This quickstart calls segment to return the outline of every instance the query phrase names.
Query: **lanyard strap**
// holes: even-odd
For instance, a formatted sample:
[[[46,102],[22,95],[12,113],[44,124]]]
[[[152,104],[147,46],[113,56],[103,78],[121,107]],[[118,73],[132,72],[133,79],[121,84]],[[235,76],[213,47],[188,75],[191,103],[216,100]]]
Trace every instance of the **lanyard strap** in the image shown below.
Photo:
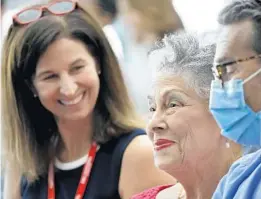
[[[74,199],[82,199],[84,195],[91,171],[96,154],[97,148],[97,144],[94,142],[93,142],[90,149],[88,153],[88,158],[83,168],[80,180]],[[54,166],[52,161],[49,166],[48,179],[48,199],[55,199],[55,192],[54,173]]]

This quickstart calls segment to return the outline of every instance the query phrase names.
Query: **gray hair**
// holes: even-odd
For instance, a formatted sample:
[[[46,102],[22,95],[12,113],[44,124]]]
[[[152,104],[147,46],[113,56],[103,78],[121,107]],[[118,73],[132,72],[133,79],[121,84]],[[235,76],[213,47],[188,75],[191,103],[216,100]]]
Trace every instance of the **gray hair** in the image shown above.
[[[253,50],[259,54],[261,53],[261,42],[260,44],[261,36],[261,1],[259,0],[233,0],[223,8],[219,14],[218,19],[219,24],[224,25],[228,25],[239,22],[249,19],[252,20],[253,24],[253,35],[252,46]]]
[[[212,74],[212,66],[214,58],[216,46],[213,42],[209,43],[209,36],[207,41],[205,38],[207,34],[203,36],[198,35],[190,33],[181,32],[167,35],[161,40],[157,42],[153,47],[149,53],[149,62],[152,69],[153,74],[159,74],[181,76],[179,77],[183,78],[187,85],[195,90],[199,97],[207,99],[209,98],[209,94],[211,82],[214,78]]]

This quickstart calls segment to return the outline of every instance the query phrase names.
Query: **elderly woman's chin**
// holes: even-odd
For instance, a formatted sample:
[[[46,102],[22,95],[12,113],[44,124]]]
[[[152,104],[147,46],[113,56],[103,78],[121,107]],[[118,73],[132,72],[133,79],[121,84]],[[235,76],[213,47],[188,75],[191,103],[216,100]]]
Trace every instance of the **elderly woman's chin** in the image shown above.
[[[171,147],[157,151],[154,150],[154,160],[155,164],[158,168],[167,172],[171,170],[180,168],[182,164],[183,160],[183,156],[176,146],[171,146]]]

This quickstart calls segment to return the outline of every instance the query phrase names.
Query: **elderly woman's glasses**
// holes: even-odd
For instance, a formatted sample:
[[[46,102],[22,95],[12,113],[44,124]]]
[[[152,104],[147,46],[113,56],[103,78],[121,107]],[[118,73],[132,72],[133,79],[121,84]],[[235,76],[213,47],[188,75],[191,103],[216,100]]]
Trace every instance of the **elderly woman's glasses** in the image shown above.
[[[232,65],[247,61],[254,59],[261,58],[261,54],[257,55],[256,55],[245,58],[232,61],[225,62],[220,64],[214,64],[213,68],[212,69],[214,76],[223,81],[221,82],[223,83],[228,80],[227,75],[227,68],[225,67]]]
[[[21,25],[25,25],[33,22],[36,21],[42,17],[45,10],[55,15],[63,15],[71,12],[76,9],[77,5],[77,2],[72,0],[56,0],[46,5],[42,6],[35,7],[35,6],[27,8],[14,15],[13,18],[14,23],[20,24]]]

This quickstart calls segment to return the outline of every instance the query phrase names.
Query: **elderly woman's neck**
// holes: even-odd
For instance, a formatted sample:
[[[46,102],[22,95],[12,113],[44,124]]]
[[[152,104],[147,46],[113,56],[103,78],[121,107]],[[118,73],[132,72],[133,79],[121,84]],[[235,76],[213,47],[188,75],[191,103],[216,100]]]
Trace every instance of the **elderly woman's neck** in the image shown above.
[[[206,175],[204,179],[197,178],[199,179],[193,179],[194,183],[193,185],[189,183],[182,183],[184,184],[183,186],[186,192],[186,199],[211,199],[212,196],[217,186],[219,181],[221,178],[221,176],[213,174],[207,177],[206,178]]]
[[[87,118],[89,119],[73,121],[69,120],[57,120],[57,123],[61,139],[59,141],[57,147],[57,153],[56,155],[59,160],[65,162],[69,162],[77,159],[82,157],[87,154],[87,153],[92,141],[93,131],[92,125],[93,127],[92,118]]]
[[[211,199],[212,196],[221,178],[224,176],[228,169],[228,164],[226,163],[230,161],[225,157],[221,157],[217,156],[215,162],[214,160],[205,164],[206,165],[196,169],[191,168],[193,167],[177,172],[178,171],[174,171],[170,174],[173,176],[181,183],[185,190],[186,194],[186,199]]]

